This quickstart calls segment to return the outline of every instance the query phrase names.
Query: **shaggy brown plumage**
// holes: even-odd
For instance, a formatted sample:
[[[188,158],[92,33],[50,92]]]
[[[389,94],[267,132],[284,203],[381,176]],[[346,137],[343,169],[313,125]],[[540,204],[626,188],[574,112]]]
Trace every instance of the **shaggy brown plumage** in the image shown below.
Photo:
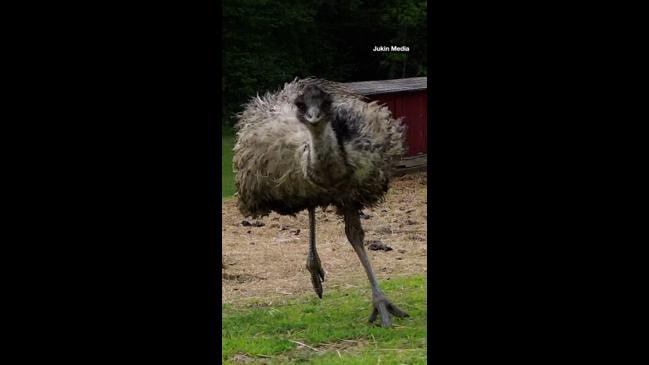
[[[313,206],[353,206],[360,208],[373,206],[382,201],[392,175],[394,162],[400,158],[404,152],[403,127],[400,121],[393,118],[388,108],[375,102],[366,103],[360,95],[352,94],[339,84],[319,79],[296,79],[277,92],[255,97],[246,106],[244,111],[238,115],[237,128],[237,140],[234,150],[235,181],[240,211],[243,215],[256,217],[266,215],[271,211],[283,214],[293,214]],[[321,165],[329,168],[325,171],[319,171],[326,177],[343,164],[352,170],[344,181],[337,181],[335,185],[318,183],[308,176],[309,155],[315,139],[307,126],[298,119],[298,107],[293,103],[308,85],[315,85],[331,96],[331,119],[322,134],[317,154],[328,161]]]

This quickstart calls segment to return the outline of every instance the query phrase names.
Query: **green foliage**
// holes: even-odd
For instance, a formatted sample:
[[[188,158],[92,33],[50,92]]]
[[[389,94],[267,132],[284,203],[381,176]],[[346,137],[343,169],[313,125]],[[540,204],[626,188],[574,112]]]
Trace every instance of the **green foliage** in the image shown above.
[[[221,176],[222,180],[222,198],[230,197],[234,194],[235,190],[232,163],[232,159],[234,143],[234,132],[227,128],[223,128],[222,135],[222,172]]]
[[[315,76],[342,82],[421,76],[426,76],[426,1],[418,0],[347,0],[288,0],[280,1],[258,0],[225,0],[223,4],[223,122],[231,125],[233,114],[241,111],[241,105],[258,93],[275,90],[295,77]],[[394,45],[411,47],[407,54],[372,52],[374,45]]]
[[[367,319],[370,313],[371,300],[368,282],[359,283],[359,287],[325,292],[324,299],[315,298],[313,294],[285,303],[263,303],[247,306],[224,305],[222,309],[222,359],[224,363],[232,363],[233,358],[244,356],[258,361],[269,360],[273,363],[352,364],[375,364],[379,362],[387,364],[426,364],[426,282],[424,277],[408,277],[404,278],[394,278],[381,284],[388,297],[401,308],[409,313],[410,317],[393,319],[394,327],[388,329],[368,324]],[[296,342],[308,345],[310,349]]]

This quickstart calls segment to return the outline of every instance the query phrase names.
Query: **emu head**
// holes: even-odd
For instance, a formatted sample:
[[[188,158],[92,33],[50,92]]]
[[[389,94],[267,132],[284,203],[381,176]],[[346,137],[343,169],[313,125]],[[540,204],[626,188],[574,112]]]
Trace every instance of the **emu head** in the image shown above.
[[[332,99],[331,95],[325,92],[319,87],[315,85],[307,85],[304,89],[302,93],[295,99],[294,104],[298,107],[297,118],[308,127],[321,127],[330,121]]]

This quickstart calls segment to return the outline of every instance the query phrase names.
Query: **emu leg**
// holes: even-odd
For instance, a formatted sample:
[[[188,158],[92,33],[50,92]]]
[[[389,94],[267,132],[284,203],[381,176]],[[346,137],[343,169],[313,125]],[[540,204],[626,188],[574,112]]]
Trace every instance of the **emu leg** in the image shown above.
[[[316,250],[315,233],[316,228],[315,217],[315,208],[308,208],[309,216],[309,249],[306,267],[311,274],[312,285],[317,295],[322,299],[323,289],[322,284],[325,274],[321,266],[320,260]]]
[[[375,277],[368,257],[363,244],[364,237],[364,233],[357,210],[353,209],[349,209],[344,212],[345,232],[347,237],[360,260],[365,270],[371,285],[373,302],[373,310],[368,322],[374,322],[379,313],[381,317],[381,323],[383,327],[391,327],[391,322],[390,314],[400,317],[408,317],[408,314],[400,309],[389,301],[382,292]]]

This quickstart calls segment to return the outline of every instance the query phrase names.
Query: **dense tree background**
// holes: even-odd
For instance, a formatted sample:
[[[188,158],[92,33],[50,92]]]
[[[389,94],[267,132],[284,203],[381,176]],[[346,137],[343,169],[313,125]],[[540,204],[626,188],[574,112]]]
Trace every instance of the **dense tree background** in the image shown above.
[[[388,79],[405,77],[426,76],[427,53],[426,44],[426,0],[285,0],[281,1],[259,0],[224,0],[223,5],[223,123],[230,125],[233,121],[232,117],[251,96],[278,88],[295,77],[315,76],[342,82]],[[374,46],[408,46],[411,52],[371,52]]]

